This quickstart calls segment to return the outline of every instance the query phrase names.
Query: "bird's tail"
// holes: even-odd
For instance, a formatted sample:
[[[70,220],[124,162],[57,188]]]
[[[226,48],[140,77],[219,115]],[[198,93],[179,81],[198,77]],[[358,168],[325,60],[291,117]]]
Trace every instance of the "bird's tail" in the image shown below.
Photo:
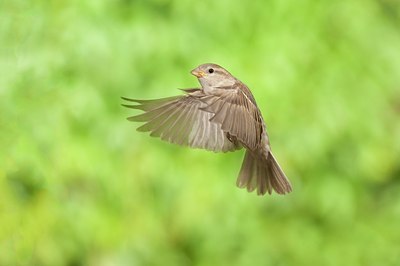
[[[273,189],[277,194],[285,194],[291,192],[292,188],[290,183],[271,152],[269,152],[267,160],[257,158],[248,151],[246,152],[239,175],[237,181],[237,186],[241,188],[246,188],[250,192],[257,188],[257,195],[264,195],[267,191],[270,195]]]

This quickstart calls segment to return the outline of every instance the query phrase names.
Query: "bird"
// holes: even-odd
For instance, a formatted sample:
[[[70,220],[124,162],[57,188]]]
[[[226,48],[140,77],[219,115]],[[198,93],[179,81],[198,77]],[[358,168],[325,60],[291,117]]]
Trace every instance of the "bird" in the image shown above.
[[[143,111],[141,114],[126,118],[131,121],[145,123],[136,129],[140,132],[150,132],[150,136],[175,144],[218,152],[228,152],[245,148],[245,154],[236,183],[239,188],[246,188],[250,192],[256,190],[258,195],[271,194],[273,190],[278,194],[286,194],[292,191],[291,184],[272,153],[271,147],[264,120],[253,95],[247,86],[222,67],[213,63],[200,64],[190,72],[196,77],[202,87],[181,89],[184,94],[165,98],[148,100],[142,100],[120,97],[127,102],[122,106]]]

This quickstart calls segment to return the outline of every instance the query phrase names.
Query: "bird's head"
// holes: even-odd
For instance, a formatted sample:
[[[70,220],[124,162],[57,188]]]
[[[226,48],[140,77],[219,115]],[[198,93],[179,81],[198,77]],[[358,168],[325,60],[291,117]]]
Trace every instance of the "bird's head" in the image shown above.
[[[199,81],[203,87],[220,87],[231,86],[236,83],[237,80],[226,70],[222,67],[216,64],[207,63],[199,66],[191,71],[191,75],[192,74],[197,77]]]

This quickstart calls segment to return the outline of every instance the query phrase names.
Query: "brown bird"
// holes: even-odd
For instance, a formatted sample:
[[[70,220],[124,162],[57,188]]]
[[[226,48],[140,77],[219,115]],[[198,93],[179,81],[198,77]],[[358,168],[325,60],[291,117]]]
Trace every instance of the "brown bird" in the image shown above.
[[[184,95],[152,100],[138,100],[121,97],[125,100],[138,103],[134,105],[122,104],[126,107],[143,110],[142,114],[127,118],[131,121],[146,122],[136,130],[144,132],[151,132],[150,136],[159,137],[163,140],[176,144],[219,152],[233,151],[244,147],[246,152],[237,181],[237,186],[241,188],[246,187],[249,192],[257,189],[257,195],[264,195],[267,191],[270,195],[274,189],[279,195],[291,192],[292,188],[290,183],[272,153],[264,121],[254,98],[248,87],[219,65],[209,63],[200,65],[190,72],[200,81],[201,88],[183,89]]]

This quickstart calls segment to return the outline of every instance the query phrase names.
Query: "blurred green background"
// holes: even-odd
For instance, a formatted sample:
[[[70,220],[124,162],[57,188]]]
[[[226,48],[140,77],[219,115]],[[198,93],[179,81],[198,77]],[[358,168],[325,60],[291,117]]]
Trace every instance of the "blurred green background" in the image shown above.
[[[155,0],[145,1],[113,0],[32,1],[15,0],[0,2],[0,265],[344,265],[400,265],[400,5],[397,0],[297,1],[176,1]],[[221,64],[251,88],[264,115],[275,154],[292,182],[295,191],[287,196],[258,196],[235,187],[244,151],[220,154],[174,146],[136,131],[138,124],[127,122],[126,117],[139,113],[122,107],[120,96],[136,98],[158,98],[180,94],[177,89],[198,86],[197,80],[188,73],[191,69],[206,61]]]

